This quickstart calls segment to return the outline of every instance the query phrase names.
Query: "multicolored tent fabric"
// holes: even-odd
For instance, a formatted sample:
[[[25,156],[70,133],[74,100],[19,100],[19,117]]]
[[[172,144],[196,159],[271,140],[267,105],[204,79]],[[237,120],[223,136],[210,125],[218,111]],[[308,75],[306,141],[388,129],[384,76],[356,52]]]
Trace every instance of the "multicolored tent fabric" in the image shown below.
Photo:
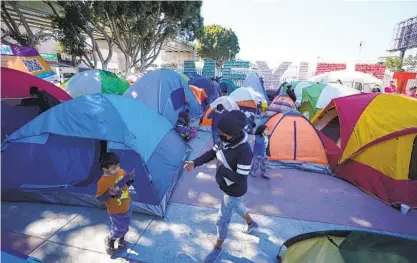
[[[234,100],[227,96],[222,96],[217,99],[212,103],[210,105],[208,109],[202,118],[200,124],[200,128],[203,130],[211,130],[212,120],[208,118],[208,116],[213,109],[217,107],[218,104],[222,104],[226,110],[230,111],[235,110],[240,110],[239,106],[238,106]]]
[[[356,71],[342,70],[340,71],[335,71],[329,72],[312,77],[310,81],[314,82],[327,83],[337,83],[339,79],[342,83],[342,84],[358,90],[364,92],[371,92],[371,90],[374,85],[378,85],[381,89],[383,82],[379,79],[370,74],[365,73]]]
[[[51,83],[42,79],[21,71],[16,70],[2,67],[1,70],[1,99],[21,99],[30,97],[29,91],[31,86],[35,86],[39,88],[39,90],[43,90],[47,92],[55,97],[59,100],[63,101],[71,99],[72,97],[64,91],[58,87]]]
[[[209,99],[209,103],[211,103],[215,101],[219,96],[219,94],[217,94],[215,89],[212,84],[211,80],[207,79],[209,78],[202,77],[201,78],[193,79],[191,80],[189,84],[197,87],[203,89],[206,93]]]
[[[2,145],[2,199],[12,201],[36,201],[64,204],[103,207],[95,198],[97,183],[102,173],[99,163],[102,141],[107,142],[107,150],[115,152],[121,157],[121,166],[128,172],[135,170],[136,175],[131,194],[133,210],[160,216],[164,216],[167,202],[181,175],[182,166],[189,152],[189,148],[183,140],[176,132],[172,124],[152,109],[142,103],[125,96],[94,94],[77,98],[58,105],[40,115],[7,138]]]
[[[316,114],[318,110],[326,107],[332,99],[361,93],[357,90],[340,84],[314,84],[307,87],[302,90],[302,98],[301,105],[299,111],[310,119]]]
[[[406,263],[417,262],[417,253],[414,252],[417,245],[417,241],[400,237],[377,233],[361,231],[340,231],[330,230],[328,231],[314,232],[302,234],[291,238],[284,242],[283,246],[287,248],[282,255],[278,251],[278,262],[283,263],[319,263],[323,262],[342,263],[359,263],[382,262],[387,262]]]
[[[264,96],[250,87],[242,87],[238,89],[237,89],[230,94],[229,97],[235,101],[241,110],[245,111],[256,112],[257,110],[257,106],[258,104],[262,104],[262,102],[266,102],[266,100]]]
[[[7,137],[34,118],[39,114],[39,106],[24,106],[26,107],[19,106],[23,99],[30,97],[29,91],[31,86],[35,86],[42,90],[47,92],[62,101],[70,100],[71,96],[61,89],[53,84],[35,76],[17,70],[6,68],[1,68],[1,99],[2,97],[1,106],[1,142]]]
[[[259,78],[256,74],[252,73],[251,73],[249,74],[248,74],[243,83],[242,87],[249,87],[253,88],[253,89],[264,97],[264,101],[270,102],[269,101],[269,100],[264,87],[263,86]]]
[[[269,106],[266,112],[264,113],[263,118],[269,118],[278,113],[287,112],[285,111],[292,110],[297,110],[296,106],[290,97],[286,96],[276,96]]]
[[[42,57],[41,57],[36,49],[31,47],[26,47],[14,45],[1,45],[1,66],[12,69],[27,73],[47,81],[54,81],[57,77],[55,73]]]
[[[297,99],[297,103],[301,104],[302,96],[303,89],[313,85],[315,84],[314,82],[304,81],[297,81],[299,82],[294,82],[290,83],[283,88],[280,94],[281,95],[286,95],[287,86],[290,85],[291,85],[294,90]]]
[[[274,161],[280,166],[295,168],[311,171],[330,174],[331,172],[325,149],[323,144],[314,128],[311,124],[303,115],[296,111],[291,110],[283,113],[276,114],[269,118],[265,123],[271,134],[267,152],[268,160]]]
[[[349,96],[335,99],[317,116],[312,121],[317,129],[328,138],[326,148],[332,148],[333,159],[338,161],[333,165],[337,175],[356,185],[367,192],[390,204],[404,203],[417,208],[417,115],[413,109],[417,109],[417,100],[401,95],[377,93],[368,93]]]
[[[190,87],[178,73],[169,69],[164,68],[152,71],[146,74],[140,79],[132,85],[125,91],[124,95],[131,97],[147,105],[166,118],[173,124],[175,124],[178,118],[179,113],[185,109],[187,102],[189,106],[191,117],[200,117],[202,114],[201,106],[198,102]]]
[[[202,104],[208,97],[204,90],[192,85],[189,85],[189,86],[197,100],[199,104]]]
[[[103,70],[89,70],[80,72],[71,77],[65,84],[63,87],[64,90],[73,97],[78,97],[84,95],[99,93],[106,94],[116,94],[121,95],[129,88],[130,84],[125,80],[119,77],[115,74],[111,72]]]

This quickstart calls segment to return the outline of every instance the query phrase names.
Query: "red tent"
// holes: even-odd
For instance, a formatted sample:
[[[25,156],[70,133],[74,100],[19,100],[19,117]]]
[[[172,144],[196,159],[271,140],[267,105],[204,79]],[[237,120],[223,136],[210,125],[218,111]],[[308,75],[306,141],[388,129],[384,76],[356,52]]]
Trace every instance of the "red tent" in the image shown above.
[[[12,69],[1,67],[1,98],[16,99],[20,99],[30,97],[29,90],[31,86],[35,86],[39,88],[39,90],[43,90],[47,92],[55,97],[59,100],[63,101],[68,100],[73,98],[60,88],[51,83],[29,74],[19,71]]]

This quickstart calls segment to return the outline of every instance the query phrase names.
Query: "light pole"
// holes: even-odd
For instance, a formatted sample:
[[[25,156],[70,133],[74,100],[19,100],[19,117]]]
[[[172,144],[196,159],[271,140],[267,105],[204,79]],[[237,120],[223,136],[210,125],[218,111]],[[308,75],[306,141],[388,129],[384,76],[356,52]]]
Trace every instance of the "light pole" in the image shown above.
[[[232,52],[229,48],[229,62],[231,59],[231,52]]]
[[[361,50],[362,46],[362,41],[361,41],[359,46],[359,50],[358,61],[360,63]]]

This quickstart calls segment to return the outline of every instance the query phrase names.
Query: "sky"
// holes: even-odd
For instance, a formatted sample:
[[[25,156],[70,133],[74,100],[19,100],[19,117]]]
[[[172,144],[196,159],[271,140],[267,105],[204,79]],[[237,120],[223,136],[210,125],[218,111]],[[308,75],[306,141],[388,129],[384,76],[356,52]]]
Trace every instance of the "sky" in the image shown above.
[[[267,61],[270,66],[276,66],[283,61],[338,62],[353,63],[358,61],[363,62],[376,62],[377,58],[389,54],[386,50],[390,48],[395,23],[417,15],[417,0],[411,1],[375,1],[309,0],[204,0],[202,10],[205,25],[216,24],[232,29],[238,37],[240,46],[239,59],[252,61],[259,60]],[[361,51],[358,44],[363,41]]]

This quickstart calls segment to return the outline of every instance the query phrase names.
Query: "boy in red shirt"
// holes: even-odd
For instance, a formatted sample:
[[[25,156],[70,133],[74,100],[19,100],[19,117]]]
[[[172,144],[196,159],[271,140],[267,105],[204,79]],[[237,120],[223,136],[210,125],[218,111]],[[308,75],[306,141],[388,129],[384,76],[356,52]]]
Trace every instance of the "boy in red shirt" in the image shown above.
[[[100,160],[100,166],[104,172],[97,185],[97,189],[96,198],[101,201],[105,201],[106,208],[110,218],[111,224],[111,231],[109,236],[105,240],[106,252],[111,255],[115,253],[115,242],[118,238],[118,249],[122,249],[126,247],[125,236],[129,229],[130,220],[132,211],[130,205],[131,200],[129,195],[128,188],[133,182],[133,178],[136,172],[132,171],[128,176],[124,170],[120,168],[120,158],[115,152],[109,152],[103,154]]]

